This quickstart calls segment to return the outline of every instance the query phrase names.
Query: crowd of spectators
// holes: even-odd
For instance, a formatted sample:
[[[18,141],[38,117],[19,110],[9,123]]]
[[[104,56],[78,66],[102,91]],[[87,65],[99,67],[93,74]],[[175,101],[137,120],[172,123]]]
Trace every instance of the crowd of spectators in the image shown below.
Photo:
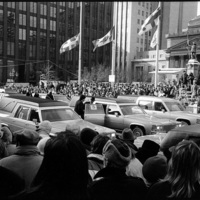
[[[2,200],[54,200],[58,199],[79,200],[108,200],[112,199],[119,200],[123,199],[128,200],[137,200],[144,199],[148,200],[185,199],[195,200],[200,199],[200,144],[190,140],[184,140],[164,151],[161,151],[160,145],[153,141],[146,139],[141,146],[136,146],[134,142],[136,138],[131,129],[125,128],[121,135],[111,139],[107,136],[101,135],[94,130],[87,128],[81,129],[77,135],[66,127],[65,131],[60,132],[53,136],[50,136],[51,128],[51,124],[48,120],[40,123],[36,130],[29,130],[25,129],[17,132],[13,135],[9,128],[1,125],[0,146],[0,192]],[[9,151],[9,144],[13,145],[12,151]]]

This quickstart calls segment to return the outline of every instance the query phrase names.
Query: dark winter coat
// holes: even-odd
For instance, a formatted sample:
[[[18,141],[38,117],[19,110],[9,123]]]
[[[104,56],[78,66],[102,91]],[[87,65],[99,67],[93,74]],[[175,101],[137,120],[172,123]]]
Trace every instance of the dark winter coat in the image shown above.
[[[125,173],[125,169],[123,169],[111,168],[107,167],[102,169],[95,175],[95,179],[100,178],[102,178],[98,180],[93,182],[93,183],[89,188],[89,192],[91,196],[92,199],[97,200],[112,200],[110,199],[119,200],[125,199],[128,200],[137,200],[144,199],[146,195],[147,191],[147,190],[146,186],[144,182],[141,178],[128,176]]]
[[[84,118],[84,113],[85,107],[84,103],[80,100],[78,100],[75,105],[74,111],[79,115],[80,115],[83,120]]]

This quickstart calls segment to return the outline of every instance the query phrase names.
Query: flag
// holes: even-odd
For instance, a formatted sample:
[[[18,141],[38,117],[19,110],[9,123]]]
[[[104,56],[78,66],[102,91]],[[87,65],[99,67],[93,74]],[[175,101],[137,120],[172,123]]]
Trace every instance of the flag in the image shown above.
[[[138,34],[141,35],[146,32],[150,30],[158,24],[158,18],[161,14],[161,10],[160,3],[158,7],[146,20],[145,20]]]
[[[77,34],[77,35],[68,40],[64,43],[62,45],[60,49],[60,54],[61,54],[66,51],[68,51],[74,48],[78,45],[79,45],[79,35],[81,34]]]
[[[150,47],[153,48],[157,45],[157,37],[158,29],[157,29],[154,34],[151,41]]]
[[[97,47],[100,47],[105,45],[109,43],[114,40],[115,30],[114,25],[111,30],[103,37],[101,39],[93,40],[92,42],[94,46],[93,53]]]
[[[197,16],[189,21],[188,24],[188,28],[195,28],[200,27],[200,15],[198,16]]]

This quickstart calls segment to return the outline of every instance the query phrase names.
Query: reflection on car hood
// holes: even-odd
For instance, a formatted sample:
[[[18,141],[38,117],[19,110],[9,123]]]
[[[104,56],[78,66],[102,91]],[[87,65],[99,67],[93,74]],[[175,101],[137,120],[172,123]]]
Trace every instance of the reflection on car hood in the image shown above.
[[[149,122],[153,124],[167,125],[168,124],[179,124],[179,123],[173,120],[165,119],[158,118],[147,114],[146,115],[142,114],[139,114],[135,115],[126,115],[125,118],[131,118],[136,119],[142,122]]]
[[[78,120],[69,120],[65,121],[51,122],[52,126],[52,132],[54,133],[60,131],[64,131],[67,127],[67,130],[71,130],[72,131],[76,134],[79,134],[82,129],[85,128],[90,128],[96,131],[100,134],[107,135],[114,133],[115,133],[115,130],[98,125],[90,123],[90,122],[85,121],[81,119],[76,119]]]

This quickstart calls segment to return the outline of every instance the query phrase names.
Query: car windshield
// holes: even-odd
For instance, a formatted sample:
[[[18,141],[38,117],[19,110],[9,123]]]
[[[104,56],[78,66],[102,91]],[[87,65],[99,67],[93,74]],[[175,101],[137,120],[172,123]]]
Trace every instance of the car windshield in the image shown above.
[[[142,110],[139,106],[133,105],[121,105],[120,107],[123,114],[124,115],[129,115],[142,114],[146,114],[144,110]]]
[[[70,109],[66,109],[62,108],[63,109],[50,109],[42,110],[41,113],[43,122],[45,120],[47,120],[51,122],[61,121],[72,120],[80,119],[80,118],[74,111]]]
[[[64,96],[54,96],[54,99],[58,101],[67,101],[68,102],[69,101],[66,96],[62,95]]]
[[[178,102],[165,102],[165,103],[169,110],[173,112],[174,111],[185,111],[184,107]]]

